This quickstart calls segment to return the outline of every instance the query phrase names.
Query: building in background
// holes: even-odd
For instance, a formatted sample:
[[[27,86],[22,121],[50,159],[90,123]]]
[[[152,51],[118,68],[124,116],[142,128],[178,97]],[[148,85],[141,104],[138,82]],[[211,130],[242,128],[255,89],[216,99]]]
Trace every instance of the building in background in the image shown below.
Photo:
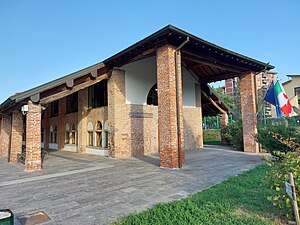
[[[262,72],[256,75],[256,86],[257,90],[261,89],[262,88],[267,89],[267,88],[272,81],[273,79],[275,82],[277,72],[268,71],[265,73]],[[235,78],[232,78],[225,80],[224,93],[231,96],[234,96],[237,92],[239,85],[239,78],[237,77],[233,77]]]
[[[286,76],[290,79],[286,81],[282,83],[282,84],[289,99],[293,107],[297,107],[297,109],[299,109],[300,103],[300,75],[288,75]]]

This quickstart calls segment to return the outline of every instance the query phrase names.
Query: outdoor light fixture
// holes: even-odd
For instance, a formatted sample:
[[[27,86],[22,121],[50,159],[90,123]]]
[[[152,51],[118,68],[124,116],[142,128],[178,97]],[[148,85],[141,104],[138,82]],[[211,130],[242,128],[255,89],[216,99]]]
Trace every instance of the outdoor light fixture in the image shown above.
[[[28,111],[28,105],[23,105],[21,109],[22,114],[25,115],[26,115],[26,114]]]

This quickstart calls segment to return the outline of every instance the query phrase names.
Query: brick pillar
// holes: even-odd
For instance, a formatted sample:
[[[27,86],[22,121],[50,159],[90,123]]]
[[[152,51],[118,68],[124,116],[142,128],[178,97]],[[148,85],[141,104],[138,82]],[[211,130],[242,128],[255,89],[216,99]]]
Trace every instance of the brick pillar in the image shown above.
[[[63,149],[65,144],[66,126],[66,99],[65,97],[61,99],[59,99],[59,109],[58,122],[59,120],[58,129],[58,148],[59,150]],[[49,127],[48,128],[49,130]],[[49,141],[49,138],[48,139]]]
[[[21,112],[17,110],[14,110],[12,114],[12,123],[11,138],[11,142],[9,158],[9,162],[17,162],[17,154],[21,153],[22,151],[22,140],[23,122],[23,116]]]
[[[196,148],[203,148],[203,136],[202,119],[202,111],[201,94],[201,88],[200,84],[195,84],[196,103],[196,107],[199,112],[198,116],[199,116],[198,120],[199,122],[196,128],[196,137],[195,135],[196,141],[195,139],[196,144]]]
[[[45,149],[49,149],[49,144],[50,128],[50,116],[51,112],[50,110],[51,108],[50,103],[47,108],[46,108],[44,113],[45,113],[43,121],[44,129],[44,147]]]
[[[125,95],[125,71],[118,69],[114,69],[110,78],[108,81],[108,140],[108,144],[110,156],[118,158],[125,158],[131,156],[131,149],[129,144],[128,129],[129,131],[128,125],[129,126]]]
[[[245,74],[240,77],[240,88],[241,104],[242,120],[243,128],[244,150],[246,152],[252,152],[254,153],[259,151],[259,147],[257,141],[256,143],[254,135],[257,134],[256,102],[256,90],[255,83],[254,78],[255,80],[255,74],[253,73],[247,73],[249,74]]]
[[[178,146],[177,123],[176,98],[176,90],[175,67],[175,47],[170,45],[165,45],[157,49],[156,55],[157,71],[158,99],[158,110],[159,136],[160,160],[160,166],[170,168],[178,168],[180,164],[184,167],[185,163],[183,132],[182,100],[181,65],[181,61],[180,54],[178,54],[178,76],[179,82],[178,86],[179,92],[179,107],[181,112],[180,114],[181,134],[182,134],[180,138],[181,142],[181,146]]]
[[[11,129],[11,118],[8,116],[4,116],[6,117],[2,117],[0,121],[1,121],[0,128],[0,157],[7,157],[9,152],[10,135]]]
[[[86,152],[87,138],[87,120],[88,100],[88,88],[86,88],[84,89],[79,91],[78,94],[78,152]]]
[[[222,145],[228,145],[228,144],[223,135],[222,136],[223,132],[222,131],[226,130],[228,126],[228,114],[226,113],[221,114],[219,115],[220,119],[221,136],[221,141]]]
[[[28,111],[26,115],[26,151],[25,170],[26,172],[30,172],[43,169],[42,168],[41,155],[41,105],[33,103],[30,101],[28,101]]]

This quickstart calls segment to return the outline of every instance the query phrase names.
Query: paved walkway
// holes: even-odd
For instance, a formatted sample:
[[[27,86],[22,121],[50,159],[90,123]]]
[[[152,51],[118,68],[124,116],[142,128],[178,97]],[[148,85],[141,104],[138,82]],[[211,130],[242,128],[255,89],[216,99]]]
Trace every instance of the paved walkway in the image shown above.
[[[44,211],[54,220],[43,224],[108,224],[130,213],[147,209],[160,202],[166,202],[182,198],[216,184],[230,177],[252,168],[261,162],[261,155],[247,154],[213,146],[207,146],[203,149],[186,151],[187,166],[181,170],[162,169],[158,167],[159,163],[158,156],[148,156],[124,160],[66,152],[62,151],[50,153],[49,159],[45,161],[43,172],[27,173],[23,172],[24,167],[19,164],[6,163],[4,159],[0,159],[0,208],[10,208],[18,218],[36,211]]]

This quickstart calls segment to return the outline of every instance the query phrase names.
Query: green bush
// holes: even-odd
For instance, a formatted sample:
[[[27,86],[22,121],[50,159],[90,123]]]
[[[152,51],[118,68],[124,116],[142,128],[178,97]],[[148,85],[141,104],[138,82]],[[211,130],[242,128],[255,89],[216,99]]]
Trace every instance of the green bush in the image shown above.
[[[277,153],[281,160],[273,160],[267,157],[264,159],[267,161],[267,165],[271,167],[271,170],[267,172],[266,178],[266,182],[268,187],[276,191],[274,195],[267,198],[272,201],[274,206],[288,210],[287,217],[291,218],[293,214],[292,206],[292,202],[286,193],[285,188],[285,182],[289,180],[289,173],[293,173],[296,191],[296,194],[298,197],[297,201],[299,205],[300,203],[300,143],[295,142],[296,138],[292,138],[284,139],[277,134],[274,134],[273,137],[276,140],[281,144],[286,146],[286,148],[293,149],[293,151],[286,152],[280,151]]]
[[[222,129],[221,132],[222,138],[224,138],[228,144],[235,148],[235,149],[240,150],[242,151],[244,147],[243,142],[243,133],[242,124],[242,120],[237,120],[239,121],[234,121],[227,127]]]
[[[208,130],[203,130],[203,140],[204,144],[221,144],[221,134],[220,129],[206,129]]]
[[[296,142],[299,142],[299,136],[297,133],[297,130],[295,126],[290,126],[284,122],[280,123],[272,124],[269,125],[265,128],[259,128],[258,133],[256,137],[257,141],[261,144],[263,149],[264,149],[273,156],[277,159],[283,158],[281,153],[286,153],[290,151],[295,151],[294,147],[292,147],[283,143],[281,143],[278,139],[274,138],[274,134],[278,135],[281,138],[287,140],[297,137],[298,139]]]

